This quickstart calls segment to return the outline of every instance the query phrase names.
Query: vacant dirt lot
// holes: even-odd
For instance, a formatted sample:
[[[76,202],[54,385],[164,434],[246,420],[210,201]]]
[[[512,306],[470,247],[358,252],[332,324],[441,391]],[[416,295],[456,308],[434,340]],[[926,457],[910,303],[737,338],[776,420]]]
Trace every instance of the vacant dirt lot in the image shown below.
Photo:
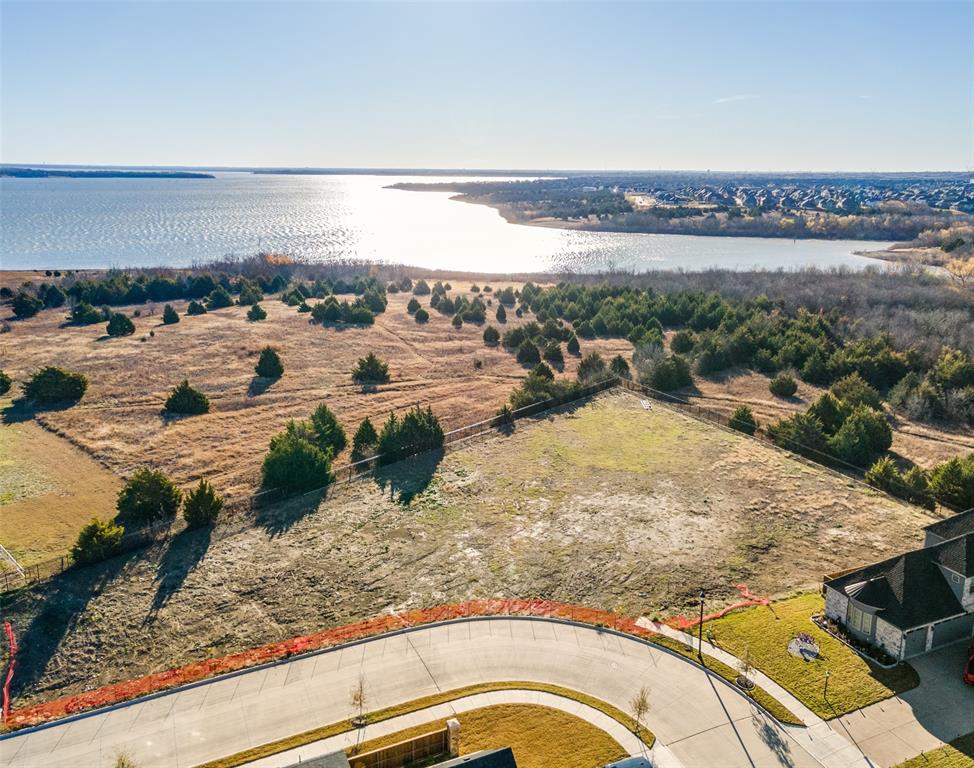
[[[736,596],[735,584],[746,582],[756,594],[780,593],[817,584],[822,574],[920,544],[920,527],[930,519],[920,511],[750,439],[706,425],[659,406],[647,411],[633,395],[616,390],[574,410],[520,424],[512,435],[491,437],[445,456],[414,459],[373,480],[334,488],[326,500],[301,499],[211,531],[185,532],[169,542],[6,598],[6,613],[14,622],[23,648],[15,686],[19,702],[36,701],[398,608],[439,603],[469,597],[542,597],[637,613],[692,611],[699,588],[706,587],[712,606]]]

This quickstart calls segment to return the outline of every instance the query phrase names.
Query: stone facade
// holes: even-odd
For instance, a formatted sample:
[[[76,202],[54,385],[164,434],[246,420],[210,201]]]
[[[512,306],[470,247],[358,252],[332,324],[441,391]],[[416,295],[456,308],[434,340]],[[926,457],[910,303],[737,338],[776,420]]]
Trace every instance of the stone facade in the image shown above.
[[[875,620],[874,644],[884,650],[894,658],[897,659],[902,659],[903,634],[901,630],[885,621],[881,618],[877,616]]]
[[[844,625],[846,620],[849,598],[839,591],[826,586],[825,591],[825,615],[830,619]]]

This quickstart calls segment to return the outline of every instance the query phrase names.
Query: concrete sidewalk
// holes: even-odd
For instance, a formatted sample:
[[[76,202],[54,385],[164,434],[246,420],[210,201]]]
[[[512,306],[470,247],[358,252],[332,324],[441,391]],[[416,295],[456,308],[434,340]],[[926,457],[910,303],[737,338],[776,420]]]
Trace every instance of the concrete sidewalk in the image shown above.
[[[513,689],[472,695],[370,725],[357,731],[351,731],[248,763],[248,768],[280,768],[338,750],[345,750],[359,743],[427,723],[438,725],[443,721],[458,714],[488,706],[514,704],[533,704],[557,709],[585,720],[609,735],[631,756],[642,756],[650,758],[656,768],[682,768],[681,764],[663,746],[654,745],[652,751],[637,737],[619,722],[598,710],[571,699],[545,692]],[[461,728],[461,742],[464,735]]]
[[[432,694],[482,682],[522,680],[550,683],[586,693],[626,711],[631,697],[642,685],[649,685],[651,706],[646,725],[686,768],[713,766],[732,768],[813,768],[822,764],[808,753],[796,729],[784,729],[738,690],[681,657],[633,637],[602,629],[539,618],[513,617],[461,621],[425,626],[290,660],[62,722],[46,728],[19,732],[0,741],[0,760],[6,768],[48,768],[67,765],[110,768],[119,749],[125,751],[143,768],[185,768],[347,718],[353,713],[348,694],[364,675],[371,709],[379,709]],[[846,768],[835,759],[825,763],[830,768]]]
[[[872,768],[872,763],[858,746],[839,732],[833,729],[792,694],[762,672],[756,669],[751,672],[751,679],[786,707],[802,721],[804,728],[785,726],[793,739],[797,742],[822,765],[831,768]],[[698,639],[686,633],[642,617],[637,620],[637,625],[653,630],[695,648],[700,644]],[[739,659],[721,648],[704,641],[701,646],[705,654],[735,669],[741,664]]]

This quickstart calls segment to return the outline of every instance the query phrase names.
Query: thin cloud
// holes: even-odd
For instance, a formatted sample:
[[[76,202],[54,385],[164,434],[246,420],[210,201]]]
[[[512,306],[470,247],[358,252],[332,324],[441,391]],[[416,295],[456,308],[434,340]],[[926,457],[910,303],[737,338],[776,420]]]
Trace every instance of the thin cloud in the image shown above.
[[[755,100],[761,98],[755,94],[737,94],[739,95],[734,95],[717,98],[711,103],[716,104],[720,104],[744,101]]]

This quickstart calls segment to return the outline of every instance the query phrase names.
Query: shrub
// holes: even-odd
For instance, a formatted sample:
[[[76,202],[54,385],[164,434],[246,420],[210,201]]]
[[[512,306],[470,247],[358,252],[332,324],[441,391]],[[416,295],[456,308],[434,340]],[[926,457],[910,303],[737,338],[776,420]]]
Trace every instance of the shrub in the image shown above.
[[[534,366],[541,361],[540,353],[536,345],[528,339],[522,342],[517,349],[516,358],[517,362],[522,365]]]
[[[604,359],[596,352],[590,353],[580,362],[577,373],[577,378],[580,383],[585,384],[603,379],[607,377],[608,370]]]
[[[131,319],[124,314],[116,312],[111,315],[107,325],[107,332],[109,336],[116,337],[120,337],[130,335],[135,332],[135,326]]]
[[[974,507],[974,454],[970,454],[964,458],[953,458],[939,465],[931,472],[929,486],[931,493],[940,503],[951,506],[959,510],[964,510]]]
[[[894,495],[903,496],[904,486],[901,474],[895,462],[890,457],[886,456],[879,459],[865,472],[864,479],[868,484]]]
[[[43,307],[43,303],[36,297],[24,291],[19,291],[13,298],[11,302],[11,307],[15,316],[21,319],[29,318],[37,314]]]
[[[649,367],[647,383],[650,387],[660,391],[667,392],[692,385],[692,377],[689,364],[681,355],[671,355],[656,362]]]
[[[794,452],[804,455],[817,461],[822,461],[827,448],[826,439],[822,426],[816,417],[802,412],[787,419],[781,420],[775,424],[768,426],[767,431],[769,435],[776,444]]]
[[[180,319],[178,314],[171,304],[166,304],[164,308],[162,318],[164,324],[173,324],[178,323]]]
[[[422,324],[428,322],[429,318],[429,314],[427,310],[423,308],[419,308],[421,309],[417,310],[414,317],[416,322]]]
[[[556,341],[551,341],[545,348],[543,354],[543,358],[560,369],[563,367],[564,363],[564,356],[563,356],[560,343]]]
[[[93,517],[90,522],[82,528],[74,545],[71,550],[71,557],[74,564],[79,565],[87,565],[103,561],[112,557],[120,552],[124,531],[123,527],[110,521],[103,521]]]
[[[360,358],[352,372],[353,381],[361,385],[372,385],[388,383],[390,379],[388,365],[382,361],[371,351],[365,358]]]
[[[756,431],[758,427],[758,423],[751,409],[746,405],[743,404],[738,406],[731,415],[729,424],[733,429],[752,436]]]
[[[500,303],[509,307],[513,307],[516,302],[516,298],[515,293],[512,287],[508,286],[500,291],[497,295]]]
[[[421,305],[415,297],[411,297],[407,305],[407,312],[410,314],[415,314],[421,307]]]
[[[460,314],[456,314],[452,319],[452,323],[453,327],[458,329],[462,327],[463,323],[463,320]]]
[[[568,339],[566,345],[566,349],[568,353],[576,356],[580,354],[580,346],[577,338],[575,334],[572,334]]]
[[[425,280],[419,279],[414,285],[412,290],[413,294],[417,296],[424,295],[429,295],[431,291],[429,286]]]
[[[400,421],[393,412],[383,427],[378,439],[378,447],[381,455],[380,462],[384,465],[412,455],[442,447],[444,434],[438,420],[429,408],[424,411],[417,406],[407,412]]]
[[[199,527],[213,524],[224,505],[224,500],[215,491],[212,485],[204,479],[200,479],[199,484],[186,495],[183,508],[184,519],[189,527]]]
[[[501,323],[506,323],[506,311],[503,304],[499,304],[496,311],[495,316],[497,321]]]
[[[390,282],[386,288],[386,292],[392,294],[398,294],[400,289],[398,284],[394,282]]]
[[[238,303],[242,306],[249,305],[256,305],[259,301],[263,300],[263,296],[258,286],[249,281],[241,281]]]
[[[377,452],[378,435],[372,423],[369,418],[365,418],[360,424],[353,438],[353,445],[351,457],[353,462],[358,461],[373,455]]]
[[[858,467],[868,466],[877,456],[887,450],[892,442],[892,432],[886,418],[879,412],[865,406],[858,406],[842,424],[840,428],[828,442],[829,449],[833,455],[846,462]]]
[[[63,306],[67,300],[67,296],[59,286],[55,285],[50,285],[44,293],[43,298],[44,307],[55,308]]]
[[[345,447],[347,442],[345,433],[334,414],[323,402],[317,406],[311,417],[311,424],[314,431],[315,443],[324,451],[328,451],[332,457],[337,456]]]
[[[267,315],[266,311],[258,303],[254,303],[248,311],[246,316],[249,321],[260,321],[266,319]]]
[[[211,310],[229,307],[233,305],[233,299],[227,290],[222,286],[218,286],[207,296],[207,308]]]
[[[470,289],[471,293],[480,293],[480,289],[478,285],[474,284],[473,284]]]
[[[827,392],[808,408],[808,413],[818,418],[826,435],[833,435],[838,431],[848,416],[850,409],[831,394]]]
[[[104,314],[100,310],[85,302],[80,302],[72,308],[70,316],[72,322],[82,325],[88,325],[98,323],[105,320]]]
[[[116,505],[119,514],[124,518],[134,520],[143,524],[149,524],[158,520],[175,517],[182,499],[182,493],[172,480],[160,471],[147,468],[139,468],[128,480],[118,494]]]
[[[331,480],[331,452],[323,449],[292,432],[286,431],[272,439],[269,451],[265,456],[262,466],[262,483],[264,487],[277,488],[289,492],[302,492],[327,485]]]
[[[209,399],[206,395],[190,386],[187,379],[183,379],[170,393],[165,402],[165,410],[171,414],[196,415],[207,413],[210,407]]]
[[[879,392],[868,384],[858,373],[854,372],[838,380],[831,388],[831,393],[851,408],[862,405],[879,410],[882,406],[882,400]]]
[[[496,346],[499,344],[501,336],[499,331],[493,326],[489,324],[483,333],[483,339],[486,345],[491,346]]]
[[[192,316],[207,314],[207,308],[201,303],[195,300],[189,302],[187,309],[186,314]]]
[[[276,350],[269,346],[265,346],[260,353],[258,361],[255,367],[255,372],[257,376],[274,379],[281,377],[284,371],[284,367]]]
[[[12,380],[10,376],[6,373],[0,369],[0,395],[4,395],[8,393],[11,388],[12,384]]]
[[[56,366],[47,366],[34,373],[22,387],[24,396],[29,400],[42,405],[66,402],[73,402],[81,399],[87,389],[88,381],[84,374],[70,372]]]
[[[691,351],[694,346],[694,338],[691,331],[682,330],[675,333],[670,342],[670,348],[673,353],[681,354],[685,354]]]
[[[793,377],[786,373],[780,373],[770,380],[769,387],[770,392],[776,396],[784,398],[792,397],[797,391],[797,383]]]
[[[628,363],[621,354],[614,356],[610,362],[609,368],[614,375],[621,378],[627,379],[631,378],[631,374],[630,367]]]
[[[543,362],[541,362],[533,368],[530,375],[549,381],[553,381],[555,377],[551,368]]]
[[[908,500],[931,511],[935,509],[936,503],[927,474],[919,467],[914,466],[903,474],[902,478]]]

